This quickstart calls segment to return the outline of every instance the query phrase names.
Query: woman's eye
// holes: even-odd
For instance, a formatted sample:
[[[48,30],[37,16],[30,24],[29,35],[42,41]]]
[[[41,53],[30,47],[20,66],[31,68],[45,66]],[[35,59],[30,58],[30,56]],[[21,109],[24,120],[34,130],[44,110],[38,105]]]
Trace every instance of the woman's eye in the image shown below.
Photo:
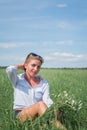
[[[40,66],[38,66],[38,69],[40,69]]]
[[[32,64],[32,67],[35,67],[35,64]]]
[[[37,67],[37,69],[40,69],[40,66],[36,66],[35,64],[32,64],[32,67]]]

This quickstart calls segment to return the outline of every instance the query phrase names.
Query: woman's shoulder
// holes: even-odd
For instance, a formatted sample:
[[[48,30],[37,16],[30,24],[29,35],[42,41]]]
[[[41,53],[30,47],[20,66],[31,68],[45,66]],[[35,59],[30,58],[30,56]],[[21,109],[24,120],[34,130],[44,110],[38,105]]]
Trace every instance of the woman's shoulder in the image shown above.
[[[9,73],[7,72],[12,72],[17,71],[17,68],[15,66],[11,65],[6,67],[6,72]]]
[[[11,65],[9,66],[7,66],[6,69],[13,68],[15,68],[15,66]]]
[[[17,75],[19,78],[20,79],[25,79],[24,74],[25,73],[20,73]]]

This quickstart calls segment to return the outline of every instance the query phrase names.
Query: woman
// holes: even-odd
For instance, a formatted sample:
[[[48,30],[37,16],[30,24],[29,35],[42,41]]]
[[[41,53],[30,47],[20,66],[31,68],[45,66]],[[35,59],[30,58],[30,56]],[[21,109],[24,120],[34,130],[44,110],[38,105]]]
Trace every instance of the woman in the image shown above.
[[[14,104],[13,109],[15,110],[15,114],[16,118],[17,118],[22,122],[26,121],[28,119],[32,120],[33,119],[37,116],[42,116],[45,112],[53,103],[53,102],[50,97],[49,89],[49,85],[48,82],[41,77],[37,75],[40,70],[41,66],[43,62],[43,58],[40,56],[34,53],[30,53],[26,58],[24,63],[19,65],[10,66],[6,68],[6,71],[9,78],[13,86],[14,90]],[[17,75],[17,71],[20,69],[24,70],[24,73],[18,74]]]

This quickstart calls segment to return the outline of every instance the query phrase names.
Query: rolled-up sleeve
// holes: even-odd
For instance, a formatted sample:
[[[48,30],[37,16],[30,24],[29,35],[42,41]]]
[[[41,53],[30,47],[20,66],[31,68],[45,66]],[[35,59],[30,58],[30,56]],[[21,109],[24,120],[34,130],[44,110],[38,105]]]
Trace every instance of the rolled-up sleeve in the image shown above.
[[[47,105],[48,109],[53,103],[52,99],[50,97],[50,88],[48,82],[45,86],[44,90],[43,99],[44,103]]]
[[[8,78],[9,78],[11,82],[14,87],[16,86],[17,80],[18,79],[17,76],[17,68],[14,66],[10,66],[6,68],[6,72],[8,76]]]

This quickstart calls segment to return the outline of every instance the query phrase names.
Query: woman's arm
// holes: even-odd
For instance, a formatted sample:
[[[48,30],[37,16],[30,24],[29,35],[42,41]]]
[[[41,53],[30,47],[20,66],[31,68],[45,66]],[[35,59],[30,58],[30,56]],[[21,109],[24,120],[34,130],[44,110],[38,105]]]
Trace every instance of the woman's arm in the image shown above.
[[[16,86],[17,80],[17,70],[16,66],[9,66],[6,68],[6,72],[8,76],[8,77],[10,80],[13,86]]]
[[[52,99],[50,98],[50,94],[49,85],[50,84],[46,83],[43,96],[43,100],[44,102],[47,106],[49,108],[53,103]]]
[[[19,69],[23,69],[24,71],[24,64],[20,64],[20,65],[9,66],[6,68],[6,72],[13,86],[16,87],[17,81],[18,80],[17,73],[18,68]]]

